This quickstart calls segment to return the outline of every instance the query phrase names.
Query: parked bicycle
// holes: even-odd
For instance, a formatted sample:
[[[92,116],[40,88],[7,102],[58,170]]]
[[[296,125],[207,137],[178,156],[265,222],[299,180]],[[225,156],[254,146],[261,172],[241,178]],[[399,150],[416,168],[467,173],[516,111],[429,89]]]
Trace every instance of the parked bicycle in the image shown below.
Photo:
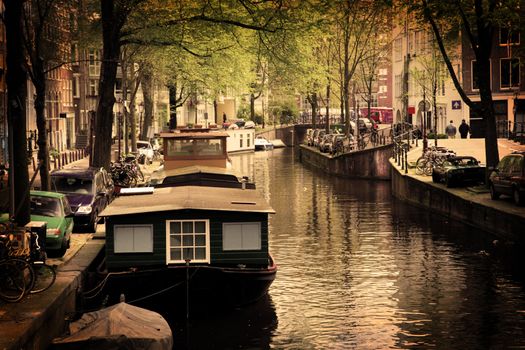
[[[417,159],[416,166],[416,174],[430,176],[434,167],[442,164],[448,158],[456,155],[455,152],[445,147],[441,147],[431,146],[426,150],[422,156]]]
[[[45,264],[45,253],[41,248],[39,242],[39,236],[35,233],[22,228],[17,227],[14,223],[0,223],[0,298],[7,302],[18,302],[29,293],[40,293],[50,288],[56,280],[56,272],[55,267]]]
[[[144,175],[142,172],[135,156],[130,155],[120,159],[118,162],[112,162],[110,168],[111,176],[115,185],[122,187],[135,187],[138,182],[144,181]]]

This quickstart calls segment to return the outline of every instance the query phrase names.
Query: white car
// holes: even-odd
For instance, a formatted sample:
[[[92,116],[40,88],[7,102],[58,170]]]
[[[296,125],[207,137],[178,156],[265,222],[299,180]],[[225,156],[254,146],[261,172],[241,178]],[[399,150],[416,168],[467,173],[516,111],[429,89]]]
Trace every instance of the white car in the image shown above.
[[[152,163],[154,156],[154,151],[152,146],[150,142],[146,141],[137,141],[137,149],[139,156],[144,154],[145,158],[145,164],[149,164]]]
[[[255,127],[255,123],[253,121],[249,120],[245,122],[244,129],[254,129]]]

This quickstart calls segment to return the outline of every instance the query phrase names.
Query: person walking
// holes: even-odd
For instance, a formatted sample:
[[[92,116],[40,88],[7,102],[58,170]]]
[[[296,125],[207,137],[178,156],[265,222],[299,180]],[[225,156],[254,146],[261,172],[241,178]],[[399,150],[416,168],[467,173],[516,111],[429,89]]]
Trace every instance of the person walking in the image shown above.
[[[459,132],[462,139],[466,139],[468,135],[470,132],[470,128],[468,124],[466,123],[465,119],[463,119],[461,124],[459,127]]]
[[[453,121],[451,120],[450,119],[450,124],[446,126],[445,132],[447,135],[449,139],[454,139],[457,131],[456,127],[453,125]]]

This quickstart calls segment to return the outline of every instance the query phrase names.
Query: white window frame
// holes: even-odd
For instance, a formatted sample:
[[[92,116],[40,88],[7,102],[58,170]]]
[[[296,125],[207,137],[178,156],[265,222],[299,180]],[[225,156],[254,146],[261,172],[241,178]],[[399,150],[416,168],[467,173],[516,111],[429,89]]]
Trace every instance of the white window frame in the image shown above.
[[[199,221],[205,222],[205,259],[194,259],[189,262],[192,263],[210,263],[210,249],[211,251],[210,242],[210,224],[209,219],[185,219],[183,220],[166,220],[166,264],[186,263],[185,260],[171,260],[170,257],[171,253],[170,234],[170,224],[176,222],[181,223],[181,227],[184,222],[195,222]],[[195,247],[195,245],[192,246]]]
[[[500,74],[499,78],[500,82],[500,90],[509,90],[514,89],[517,87],[519,88],[521,84],[521,61],[519,57],[507,57],[505,58],[500,58]],[[509,79],[509,86],[503,87],[502,84],[502,63],[505,59],[511,62],[511,65],[509,73],[510,74]],[[512,60],[518,60],[518,80],[517,85],[512,85]]]
[[[222,247],[223,251],[248,251],[261,250],[262,248],[262,226],[261,222],[223,222],[222,226],[223,238],[223,242]],[[242,247],[238,249],[230,249],[232,248],[226,249],[224,246],[224,238],[225,226],[229,226],[228,225],[232,226],[233,225],[256,225],[258,226],[259,242],[258,241],[259,245],[257,248],[246,248]]]
[[[114,247],[113,249],[115,254],[136,253],[153,253],[154,246],[154,242],[153,235],[154,237],[153,229],[153,225],[141,224],[134,225],[113,225],[113,239]],[[133,228],[131,229],[140,228],[144,228],[146,227],[150,229],[150,235],[151,249],[145,250],[138,250],[134,249],[130,250],[123,250],[117,247],[117,230],[120,228],[128,228],[126,229]],[[135,240],[133,232],[133,236],[129,238]]]

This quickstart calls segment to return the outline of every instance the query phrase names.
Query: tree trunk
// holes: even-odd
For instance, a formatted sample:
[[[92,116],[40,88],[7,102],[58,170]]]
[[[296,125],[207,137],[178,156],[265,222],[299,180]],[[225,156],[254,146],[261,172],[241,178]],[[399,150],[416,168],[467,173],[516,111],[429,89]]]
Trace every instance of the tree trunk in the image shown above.
[[[252,92],[250,95],[250,119],[253,121],[255,121],[255,101],[256,99],[254,94]]]
[[[4,17],[7,51],[6,60],[7,68],[6,78],[8,94],[7,109],[10,145],[9,171],[11,213],[18,225],[26,225],[30,220],[29,191],[28,187],[29,177],[27,159],[26,130],[26,111],[25,104],[27,97],[27,73],[23,64],[24,60],[22,18],[23,2],[18,0],[4,0]]]
[[[36,98],[34,104],[36,115],[36,120],[38,132],[38,136],[37,140],[38,150],[39,173],[41,182],[41,190],[46,191],[50,191],[49,162],[49,146],[46,127],[45,112],[46,81],[43,69],[37,72],[37,67],[34,67],[35,71],[34,73],[37,77],[38,83],[34,84],[36,89]]]
[[[170,84],[168,87],[169,91],[169,109],[170,113],[169,128],[171,130],[175,130],[177,127],[177,85],[175,82],[174,84]]]
[[[330,131],[330,120],[329,122],[330,116],[330,96],[331,92],[330,79],[328,79],[328,83],[326,89],[326,132],[329,133]]]
[[[219,118],[217,110],[217,101],[215,98],[213,101],[213,105],[214,115],[215,122],[217,125],[221,125],[223,124],[219,122]]]
[[[116,21],[114,7],[114,1],[110,0],[101,1],[101,7],[103,42],[103,58],[101,66],[101,74],[99,84],[99,95],[96,118],[95,129],[95,135],[92,159],[92,165],[95,167],[103,167],[109,170],[111,159],[111,139],[113,116],[113,106],[115,102],[114,89],[116,80],[116,76],[120,53],[120,29],[122,24],[115,23]]]
[[[142,132],[140,136],[141,140],[147,140],[149,136],[148,131],[153,128],[153,104],[154,106],[153,97],[153,77],[152,73],[150,69],[146,68],[143,72],[142,81],[141,81],[143,96],[144,105],[143,114],[144,112],[142,127]]]

